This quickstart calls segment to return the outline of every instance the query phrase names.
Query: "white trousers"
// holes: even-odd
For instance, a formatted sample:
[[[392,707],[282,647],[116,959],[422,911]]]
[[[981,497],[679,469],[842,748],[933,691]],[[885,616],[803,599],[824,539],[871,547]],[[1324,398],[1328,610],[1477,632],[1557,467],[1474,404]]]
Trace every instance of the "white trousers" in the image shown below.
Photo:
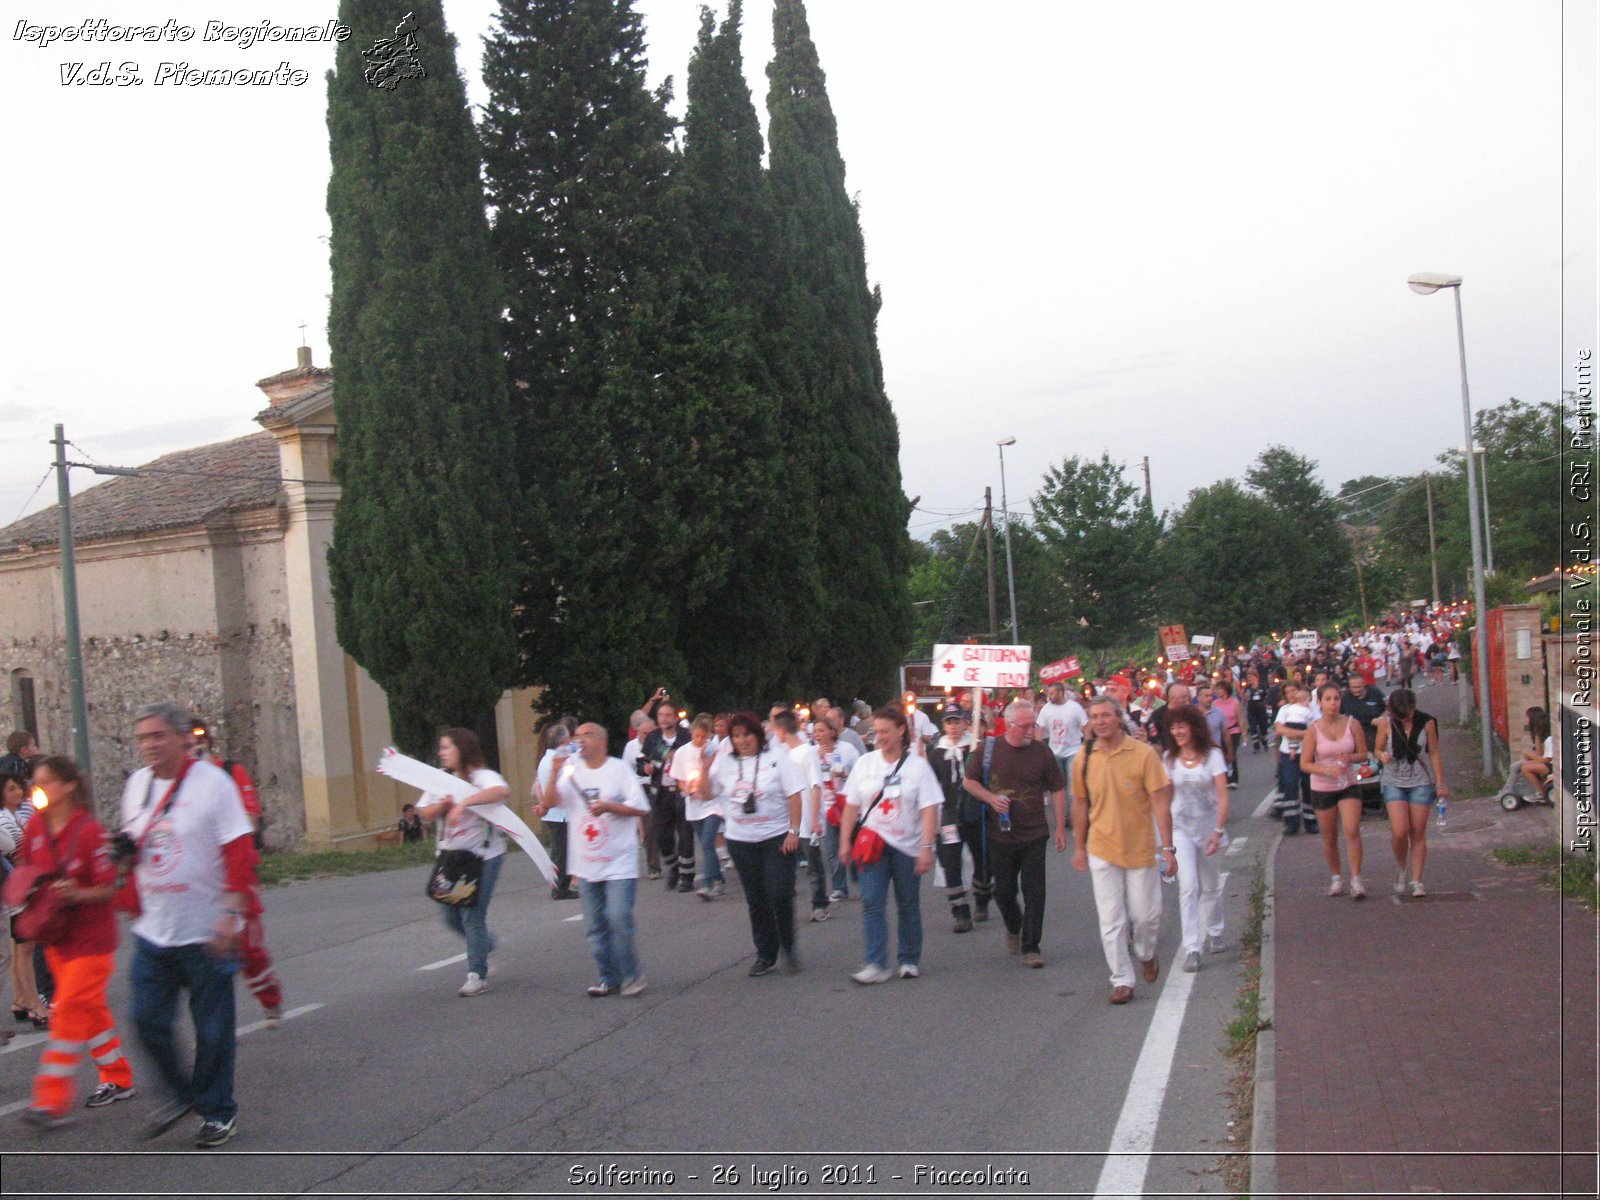
[[[1133,937],[1133,953],[1142,961],[1155,957],[1162,903],[1159,868],[1154,866],[1132,869],[1117,866],[1090,854],[1088,859],[1100,925],[1102,943],[1112,986],[1133,986],[1135,982],[1135,965],[1129,955],[1128,932],[1131,925]]]
[[[1203,842],[1197,842],[1175,826],[1173,833],[1178,867],[1179,908],[1181,920],[1182,946],[1185,952],[1201,952],[1205,935],[1220,938],[1224,929],[1221,877],[1221,851],[1209,857],[1205,855]]]

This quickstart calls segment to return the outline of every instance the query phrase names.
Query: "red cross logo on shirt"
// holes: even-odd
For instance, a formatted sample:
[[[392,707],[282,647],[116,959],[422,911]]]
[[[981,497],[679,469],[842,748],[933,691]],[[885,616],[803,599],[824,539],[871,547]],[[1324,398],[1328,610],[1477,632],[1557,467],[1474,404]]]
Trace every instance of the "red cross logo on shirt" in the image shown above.
[[[880,810],[886,818],[891,818],[895,810],[895,804],[893,800],[885,800],[880,805]]]
[[[582,835],[588,842],[592,844],[598,840],[601,835],[601,831],[595,823],[586,823],[582,830]]]

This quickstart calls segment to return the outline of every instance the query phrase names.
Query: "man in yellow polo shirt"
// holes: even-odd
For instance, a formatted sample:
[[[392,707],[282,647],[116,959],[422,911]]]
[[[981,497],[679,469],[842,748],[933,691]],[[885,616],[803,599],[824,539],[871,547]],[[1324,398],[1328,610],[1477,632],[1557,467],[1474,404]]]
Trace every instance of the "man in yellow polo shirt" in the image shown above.
[[[1092,742],[1074,760],[1072,826],[1075,838],[1074,869],[1091,872],[1103,946],[1111,977],[1111,1004],[1125,1004],[1133,997],[1134,971],[1128,944],[1128,928],[1133,930],[1133,946],[1144,982],[1154,983],[1160,974],[1156,953],[1162,900],[1156,862],[1156,831],[1160,836],[1161,875],[1170,877],[1177,872],[1170,807],[1173,787],[1155,749],[1126,734],[1121,706],[1111,697],[1100,697],[1089,703],[1088,716]]]

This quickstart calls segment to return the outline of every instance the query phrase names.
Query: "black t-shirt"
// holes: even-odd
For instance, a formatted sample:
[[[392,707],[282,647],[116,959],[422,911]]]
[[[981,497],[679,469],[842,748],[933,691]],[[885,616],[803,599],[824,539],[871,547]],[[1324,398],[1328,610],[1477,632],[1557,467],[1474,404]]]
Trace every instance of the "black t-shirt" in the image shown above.
[[[1015,748],[1001,736],[994,740],[994,750],[987,789],[1010,797],[1011,832],[1000,831],[997,813],[986,805],[987,836],[1001,842],[1018,843],[1031,841],[1051,833],[1045,806],[1048,795],[1065,789],[1066,784],[1058,762],[1047,743],[1034,741]],[[981,742],[968,759],[967,774],[982,783],[984,748]]]
[[[1386,710],[1387,705],[1385,700],[1377,690],[1369,687],[1365,695],[1359,699],[1347,691],[1341,701],[1341,714],[1356,718],[1365,733],[1369,750],[1374,746],[1374,723]]]

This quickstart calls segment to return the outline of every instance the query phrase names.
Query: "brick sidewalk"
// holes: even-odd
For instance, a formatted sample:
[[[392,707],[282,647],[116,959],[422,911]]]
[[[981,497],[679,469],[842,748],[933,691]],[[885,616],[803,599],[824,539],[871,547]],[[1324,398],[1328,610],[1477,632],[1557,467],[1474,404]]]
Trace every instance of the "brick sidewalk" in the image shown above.
[[[1488,856],[1491,847],[1555,841],[1555,819],[1550,809],[1528,808],[1506,815],[1488,798],[1451,803],[1447,830],[1430,825],[1426,899],[1396,901],[1390,890],[1396,874],[1385,817],[1370,813],[1362,822],[1367,901],[1323,896],[1329,877],[1318,836],[1284,839],[1277,855],[1274,900],[1277,1181],[1282,1195],[1596,1194],[1596,919],[1538,884],[1538,868],[1507,868]]]

